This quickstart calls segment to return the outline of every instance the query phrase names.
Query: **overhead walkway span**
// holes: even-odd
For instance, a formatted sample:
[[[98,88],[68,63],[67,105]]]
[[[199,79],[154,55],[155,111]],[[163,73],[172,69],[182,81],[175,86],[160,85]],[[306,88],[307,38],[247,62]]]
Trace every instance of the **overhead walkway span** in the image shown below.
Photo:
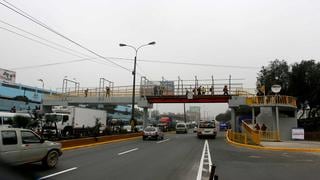
[[[183,80],[179,78],[176,80],[165,80],[163,77],[161,81],[150,81],[143,77],[141,78],[140,85],[135,87],[135,104],[141,107],[150,107],[151,104],[158,103],[227,103],[232,96],[252,95],[249,91],[244,88],[241,82],[242,79],[231,79],[231,75],[228,79],[213,79],[215,78],[199,80],[196,76],[194,80]],[[60,94],[46,96],[43,101],[44,106],[57,105],[93,104],[131,104],[132,100],[133,88],[132,86],[116,86],[108,81],[104,83],[105,79],[100,80],[99,87],[86,87],[80,88],[79,83],[78,83],[73,87],[66,83],[75,83],[72,81],[68,81],[64,80],[63,88]],[[227,88],[227,92],[223,90],[225,86]]]

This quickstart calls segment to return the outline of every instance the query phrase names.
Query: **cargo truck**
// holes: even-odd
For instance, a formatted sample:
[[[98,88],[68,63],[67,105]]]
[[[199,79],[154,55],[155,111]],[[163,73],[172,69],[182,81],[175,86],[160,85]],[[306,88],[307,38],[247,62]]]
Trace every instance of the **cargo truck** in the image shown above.
[[[42,130],[44,136],[48,135],[49,136],[53,134],[57,137],[84,136],[89,136],[94,135],[96,127],[105,127],[106,123],[107,116],[107,112],[103,110],[85,108],[69,106],[67,107],[59,107],[61,106],[52,108],[52,113],[45,113],[45,122],[43,128],[43,132]],[[98,133],[101,131],[98,129]]]

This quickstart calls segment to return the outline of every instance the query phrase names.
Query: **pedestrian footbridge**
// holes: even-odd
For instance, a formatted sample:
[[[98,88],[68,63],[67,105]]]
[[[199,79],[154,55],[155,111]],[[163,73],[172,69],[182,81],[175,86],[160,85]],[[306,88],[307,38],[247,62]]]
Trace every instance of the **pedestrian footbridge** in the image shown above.
[[[243,79],[231,79],[231,76],[227,79],[215,79],[212,77],[209,79],[198,80],[196,76],[194,80],[183,80],[179,78],[176,80],[165,80],[164,78],[160,81],[150,81],[143,77],[141,78],[140,85],[135,87],[134,97],[135,95],[135,104],[141,107],[150,107],[151,104],[158,103],[227,103],[232,96],[246,96],[255,94],[251,90],[243,88],[241,81]],[[91,104],[132,104],[133,86],[114,86],[114,83],[109,83],[105,84],[100,82],[99,87],[84,87],[80,88],[77,84],[73,87],[65,83],[60,93],[44,97],[43,102],[43,106],[62,105]],[[224,87],[226,87],[228,91],[223,91]],[[67,83],[69,81],[63,81]]]
[[[148,108],[152,108],[152,105],[156,103],[228,103],[229,107],[231,111],[232,129],[234,133],[241,131],[238,110],[244,107],[251,108],[252,113],[251,122],[252,126],[258,123],[267,125],[269,130],[277,133],[277,139],[284,138],[288,138],[292,127],[296,127],[296,99],[293,97],[276,95],[268,96],[256,96],[255,89],[247,89],[242,86],[241,79],[214,79],[213,77],[210,79],[198,80],[195,76],[195,80],[182,80],[180,79],[171,81],[163,79],[160,81],[150,81],[145,78],[141,78],[140,85],[134,88],[131,86],[116,86],[112,83],[105,84],[100,82],[99,87],[90,88],[86,87],[80,88],[78,84],[72,88],[67,84],[64,84],[62,92],[44,97],[43,102],[43,107],[45,111],[50,110],[52,106],[77,106],[82,105],[86,107],[90,107],[102,109],[109,105],[131,105],[133,101],[139,107],[144,108],[144,117],[146,122]]]

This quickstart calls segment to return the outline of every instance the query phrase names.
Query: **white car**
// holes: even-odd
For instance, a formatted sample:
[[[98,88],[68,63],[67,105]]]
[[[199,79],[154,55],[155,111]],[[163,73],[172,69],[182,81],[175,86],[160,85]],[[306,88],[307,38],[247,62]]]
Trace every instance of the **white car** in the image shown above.
[[[0,160],[6,163],[13,165],[17,165],[22,164],[42,161],[43,165],[48,168],[52,168],[56,166],[58,162],[58,158],[62,155],[61,144],[56,142],[46,141],[39,137],[37,134],[30,130],[26,129],[15,128],[11,128],[0,126]]]
[[[146,127],[143,132],[143,140],[150,139],[156,139],[156,140],[160,139],[164,139],[164,133],[159,129],[161,128],[156,127],[152,127],[148,126],[150,127]]]
[[[131,125],[125,125],[124,127],[123,125],[123,130],[124,130],[129,133],[132,132],[131,127]]]
[[[141,125],[137,125],[136,128],[137,132],[142,132],[143,130],[143,126]]]

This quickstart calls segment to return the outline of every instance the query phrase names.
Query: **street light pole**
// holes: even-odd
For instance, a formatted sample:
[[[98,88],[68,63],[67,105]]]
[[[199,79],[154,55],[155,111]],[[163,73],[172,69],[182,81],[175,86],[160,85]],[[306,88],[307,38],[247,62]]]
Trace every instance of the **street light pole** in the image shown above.
[[[133,124],[132,123],[134,123],[134,113],[135,97],[135,87],[136,71],[136,67],[137,55],[140,48],[150,45],[153,45],[157,43],[153,42],[150,42],[150,43],[142,45],[137,48],[133,46],[125,44],[119,44],[120,47],[122,47],[126,46],[131,48],[135,50],[134,65],[133,72],[132,70],[133,80],[133,87],[132,98],[132,102],[131,119],[131,126],[133,127],[135,125]]]

